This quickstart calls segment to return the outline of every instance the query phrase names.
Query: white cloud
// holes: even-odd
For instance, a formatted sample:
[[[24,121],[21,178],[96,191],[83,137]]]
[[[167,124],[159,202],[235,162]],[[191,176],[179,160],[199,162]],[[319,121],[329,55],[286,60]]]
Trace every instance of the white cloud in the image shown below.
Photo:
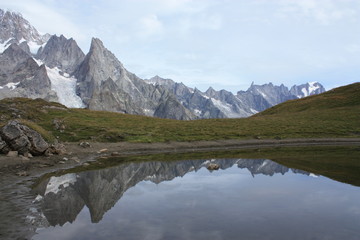
[[[61,4],[55,0],[0,0],[0,8],[8,8],[22,13],[38,31],[61,34],[74,38],[86,53],[92,36],[100,38],[108,49],[113,52],[125,66],[130,66],[129,70],[143,77],[151,77],[157,74],[204,89],[211,85],[227,89],[233,85],[248,86],[253,81],[260,83],[271,81],[275,83],[301,84],[305,76],[312,80],[330,79],[354,79],[358,76],[360,32],[358,24],[360,20],[360,0],[177,0],[69,0]]]
[[[303,18],[305,17],[312,18],[309,20],[316,20],[318,23],[326,25],[339,20],[346,19],[350,19],[359,14],[359,13],[345,3],[353,2],[353,0],[345,0],[341,2],[333,0],[282,0],[280,3],[280,13],[282,16]]]
[[[45,5],[38,1],[33,1],[31,2],[23,0],[11,1],[1,1],[0,2],[2,6],[12,11],[19,12],[39,31],[43,33],[58,34],[58,35],[62,34],[68,37],[73,37],[76,39],[84,40],[85,36],[81,34],[81,31],[68,18],[60,13],[54,9]]]
[[[144,37],[149,37],[154,35],[158,35],[162,34],[163,30],[163,25],[161,21],[159,20],[158,16],[154,14],[151,14],[144,17],[139,20],[140,26],[139,30],[138,35]]]

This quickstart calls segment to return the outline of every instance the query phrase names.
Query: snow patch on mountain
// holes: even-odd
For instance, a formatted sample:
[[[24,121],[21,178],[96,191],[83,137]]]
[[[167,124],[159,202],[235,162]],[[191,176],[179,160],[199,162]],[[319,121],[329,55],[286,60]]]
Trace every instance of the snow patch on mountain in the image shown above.
[[[29,47],[31,53],[35,55],[35,53],[36,55],[40,47],[44,47],[46,45],[46,41],[44,44],[39,44],[33,41],[27,41],[26,39],[22,38],[19,42],[20,45],[22,42],[26,42]]]
[[[44,64],[44,62],[35,58],[32,59],[39,65],[37,66],[40,66]]]
[[[46,41],[44,44],[40,45],[35,42],[31,41],[26,43],[28,44],[28,45],[31,53],[35,55],[42,46],[43,48],[46,44]]]
[[[261,91],[262,90],[257,89],[257,92],[262,95],[266,100],[267,96],[267,95]]]
[[[309,94],[314,94],[316,90],[320,88],[319,84],[317,83],[319,82],[310,82],[308,83],[309,85]]]
[[[316,94],[316,92],[319,88],[320,90],[320,86],[318,82],[308,82],[305,87],[302,88],[301,91],[303,94],[303,96],[299,95],[301,96],[298,95],[299,98],[304,97],[305,97]]]
[[[309,95],[308,90],[306,88],[302,88],[301,92],[302,91],[304,95],[304,97],[310,96]],[[303,96],[300,95],[297,97],[301,98]]]
[[[77,80],[73,77],[66,77],[60,74],[60,70],[57,68],[53,68],[53,69],[46,67],[47,73],[49,78],[51,82],[51,89],[56,92],[60,103],[70,108],[84,108],[85,106],[81,99],[77,94],[76,96],[76,84]]]
[[[9,40],[7,41],[3,42],[5,43],[0,43],[0,53],[3,53],[4,51],[8,46],[7,46],[9,41],[11,41]]]
[[[256,109],[250,108],[250,110],[253,114],[257,114],[259,111],[254,110]]]
[[[199,117],[200,115],[201,117],[202,111],[198,109],[194,109],[193,112],[194,110],[195,115]]]
[[[9,88],[7,89],[14,90],[20,82],[15,82],[17,83],[10,82],[12,83],[7,83],[6,85],[2,86],[0,86],[0,89]]]
[[[237,113],[232,110],[232,105],[228,103],[224,102],[221,101],[213,98],[211,98],[211,100],[215,106],[229,118],[237,118],[241,117],[241,115]]]

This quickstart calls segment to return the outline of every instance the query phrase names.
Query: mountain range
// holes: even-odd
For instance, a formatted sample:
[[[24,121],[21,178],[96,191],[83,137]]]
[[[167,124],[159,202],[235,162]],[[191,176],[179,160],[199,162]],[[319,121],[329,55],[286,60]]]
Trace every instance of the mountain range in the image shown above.
[[[92,110],[101,110],[166,118],[184,120],[203,118],[230,118],[247,117],[285,101],[304,97],[325,92],[324,86],[317,82],[313,82],[291,87],[290,89],[283,85],[277,86],[271,83],[263,85],[257,85],[253,83],[247,91],[240,91],[235,94],[225,90],[217,91],[210,87],[207,91],[203,92],[172,80],[162,78],[158,76],[145,80],[128,71],[112,52],[107,49],[100,39],[92,38],[89,52],[85,54],[79,47],[74,39],[69,39],[62,35],[40,34],[21,14],[0,10],[0,20],[1,24],[0,35],[0,93],[0,99],[14,97],[40,98],[61,103],[68,107],[75,108],[88,108]]]

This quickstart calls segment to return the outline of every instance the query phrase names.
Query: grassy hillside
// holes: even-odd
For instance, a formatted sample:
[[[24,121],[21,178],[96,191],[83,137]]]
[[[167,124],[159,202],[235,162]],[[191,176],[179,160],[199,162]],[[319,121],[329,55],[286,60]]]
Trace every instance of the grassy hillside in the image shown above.
[[[0,125],[5,124],[9,119],[18,118],[26,124],[38,130],[50,140],[58,137],[63,141],[79,141],[83,140],[106,141],[154,142],[177,141],[216,140],[222,139],[283,138],[334,137],[360,137],[360,82],[333,90],[323,94],[286,102],[246,119],[214,119],[187,121],[170,120],[108,112],[94,111],[83,109],[68,109],[57,103],[49,103],[41,99],[33,100],[19,98],[13,99],[5,99],[0,101]]]

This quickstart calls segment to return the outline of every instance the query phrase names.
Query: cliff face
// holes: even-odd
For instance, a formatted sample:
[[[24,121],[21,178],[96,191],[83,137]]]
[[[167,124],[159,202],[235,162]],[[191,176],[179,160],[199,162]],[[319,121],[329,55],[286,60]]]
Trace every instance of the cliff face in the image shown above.
[[[4,52],[0,55],[0,99],[11,97],[41,98],[52,101],[56,101],[68,107],[118,112],[182,120],[189,120],[201,118],[238,118],[247,117],[287,100],[299,98],[321,93],[325,91],[321,84],[314,82],[292,87],[290,90],[283,85],[277,86],[271,84],[258,85],[252,84],[247,91],[239,91],[236,95],[226,90],[217,91],[210,87],[206,92],[188,87],[182,83],[177,83],[170,79],[164,79],[158,76],[148,80],[143,80],[127,70],[111,51],[106,48],[100,39],[93,38],[91,44],[89,52],[85,55],[73,39],[68,39],[62,35],[58,36],[42,35],[27,21],[18,13],[0,11],[0,19],[2,26],[0,30],[0,52]]]
[[[8,97],[18,97],[41,98],[48,100],[57,100],[57,94],[51,90],[51,83],[46,71],[45,66],[38,66],[35,60],[31,57],[15,43],[12,43],[0,56],[0,99]]]
[[[114,111],[127,113],[178,119],[192,119],[193,117],[190,112],[185,109],[170,92],[161,87],[156,87],[148,84],[144,81],[126,70],[121,62],[108,50],[104,46],[102,42],[98,39],[94,38],[91,44],[90,50],[83,61],[73,74],[77,80],[77,93],[89,109],[100,110]]]
[[[289,90],[285,85],[276,86],[271,83],[262,85],[258,85],[252,84],[247,91],[240,91],[235,95],[229,91],[223,90],[217,91],[210,87],[207,91],[203,92],[195,88],[195,89],[188,87],[182,83],[177,83],[170,79],[165,79],[158,76],[153,77],[153,78],[146,80],[150,85],[161,86],[173,93],[182,105],[188,109],[199,118],[241,118],[250,116],[271,107],[288,100],[296,99],[306,97],[311,95],[318,94],[325,92],[324,88],[320,83],[316,82],[309,83],[298,86],[294,86]]]
[[[56,67],[67,73],[71,75],[84,59],[86,55],[82,51],[77,44],[75,40],[66,38],[62,35],[59,37],[53,34],[44,47],[40,48],[36,58],[40,60],[44,63],[50,68],[54,68]]]

